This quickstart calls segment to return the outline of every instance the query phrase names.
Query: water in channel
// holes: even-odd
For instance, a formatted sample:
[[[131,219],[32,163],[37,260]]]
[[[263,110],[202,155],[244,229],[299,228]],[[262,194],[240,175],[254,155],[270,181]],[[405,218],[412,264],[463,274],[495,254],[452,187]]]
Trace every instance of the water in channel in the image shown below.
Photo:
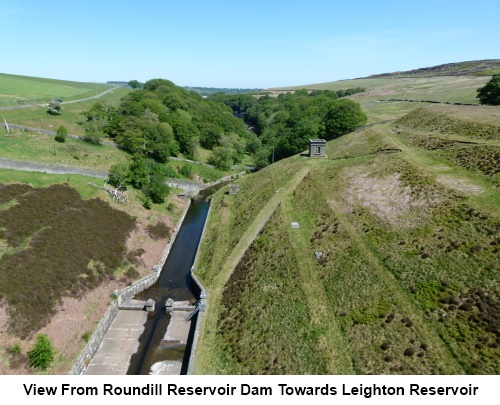
[[[181,374],[185,374],[189,355],[190,342],[183,344],[173,344],[165,345],[162,341],[168,326],[170,315],[165,310],[166,299],[171,298],[175,301],[196,301],[196,287],[191,285],[190,270],[193,264],[209,208],[209,203],[202,198],[192,201],[169,255],[155,284],[133,298],[141,300],[153,299],[156,303],[154,312],[149,312],[144,331],[140,338],[138,351],[132,356],[131,361],[127,374],[132,375],[148,375],[152,365],[158,362],[172,360],[183,361]],[[194,326],[196,319],[195,316],[192,320],[192,327]]]

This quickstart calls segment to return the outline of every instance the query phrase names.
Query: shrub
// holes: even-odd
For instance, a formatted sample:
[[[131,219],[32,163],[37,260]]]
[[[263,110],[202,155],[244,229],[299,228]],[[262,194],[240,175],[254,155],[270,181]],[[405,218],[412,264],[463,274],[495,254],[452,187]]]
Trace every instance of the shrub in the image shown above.
[[[193,173],[193,167],[188,164],[183,164],[179,169],[179,173],[183,175],[183,176],[190,177]]]
[[[60,115],[62,114],[62,110],[60,102],[51,102],[50,104],[49,102],[49,107],[47,111],[48,114],[53,115]]]
[[[66,140],[68,133],[68,131],[66,127],[62,125],[58,127],[56,134],[55,139],[57,142],[64,143]]]
[[[20,355],[21,353],[21,351],[19,343],[16,343],[15,345],[9,348],[8,347],[8,351],[11,355],[16,356]]]
[[[33,349],[27,353],[29,361],[30,366],[33,368],[44,371],[48,368],[54,359],[55,351],[49,338],[47,334],[38,334],[36,338],[36,342]]]
[[[152,202],[151,198],[145,195],[141,196],[139,196],[139,200],[140,199],[142,203],[144,208],[150,210],[152,206]]]
[[[414,355],[415,353],[415,349],[410,347],[410,348],[405,349],[404,354],[403,352],[404,356],[410,357]]]

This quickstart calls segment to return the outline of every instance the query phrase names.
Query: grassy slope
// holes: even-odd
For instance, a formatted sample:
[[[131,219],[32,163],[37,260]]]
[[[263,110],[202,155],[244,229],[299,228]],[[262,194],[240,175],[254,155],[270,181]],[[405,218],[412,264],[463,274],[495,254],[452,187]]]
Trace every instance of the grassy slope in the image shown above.
[[[433,106],[423,111],[419,110],[398,122],[366,128],[328,143],[327,160],[313,160],[296,157],[282,161],[241,181],[239,194],[231,196],[219,192],[215,197],[198,267],[200,275],[210,292],[207,315],[200,340],[197,373],[272,373],[276,374],[335,373],[420,374],[497,373],[499,291],[495,281],[499,271],[500,195],[498,187],[498,149],[500,121],[498,107]],[[255,225],[260,211],[269,206],[267,201],[279,198],[280,205],[254,240],[246,231]],[[240,236],[249,247],[237,263],[233,258]],[[298,187],[292,187],[292,173],[299,173],[306,168],[310,171]],[[463,158],[464,147],[467,155],[479,156],[476,160]],[[294,220],[300,223],[299,230],[289,227]],[[315,258],[314,251],[324,252],[320,261]],[[480,148],[480,154],[472,153],[473,148]],[[250,209],[250,217],[241,216]]]
[[[474,62],[468,62],[437,72],[424,71],[417,74],[394,74],[381,77],[372,77],[291,87],[286,88],[290,90],[305,88],[312,90],[326,89],[331,90],[336,90],[359,87],[365,88],[367,92],[354,94],[350,98],[360,103],[362,107],[369,117],[368,123],[378,122],[384,120],[399,118],[416,108],[425,104],[400,101],[387,101],[391,99],[414,100],[427,100],[443,102],[477,104],[477,89],[489,81],[490,75],[497,71],[490,69],[483,70],[489,66]],[[500,68],[497,60],[495,63],[489,63],[496,69]]]
[[[118,88],[108,93],[97,99],[88,100],[76,103],[62,104],[62,115],[58,116],[54,116],[47,114],[47,107],[38,107],[8,110],[1,111],[1,116],[6,118],[8,123],[49,130],[56,131],[59,126],[63,125],[67,127],[69,133],[77,135],[84,135],[84,130],[82,126],[77,123],[84,121],[84,118],[81,113],[91,108],[93,104],[99,101],[113,105],[117,105],[122,97],[128,93],[131,89]]]
[[[4,74],[0,74],[0,107],[14,105],[26,104],[32,102],[43,103],[58,99],[65,101],[91,97],[112,87],[112,86],[105,84],[76,82],[33,77]]]
[[[0,132],[0,157],[13,160],[37,162],[47,164],[53,164],[104,171],[108,171],[114,163],[127,160],[127,153],[119,149],[103,145],[94,145],[82,140],[67,138],[66,142],[62,143],[56,142],[53,136],[21,131],[19,130],[13,130],[8,134],[3,131]]]

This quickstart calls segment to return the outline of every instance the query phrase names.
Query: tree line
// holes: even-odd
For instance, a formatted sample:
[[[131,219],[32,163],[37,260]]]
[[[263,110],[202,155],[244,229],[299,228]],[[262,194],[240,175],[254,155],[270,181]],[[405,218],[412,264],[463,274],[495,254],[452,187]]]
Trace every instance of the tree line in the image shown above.
[[[246,124],[251,127],[257,136],[253,141],[251,147],[255,155],[255,161],[258,166],[265,166],[269,161],[272,151],[276,152],[276,159],[289,157],[306,150],[311,138],[322,138],[326,140],[330,140],[347,133],[366,123],[367,117],[362,111],[359,104],[349,99],[340,99],[342,97],[364,91],[363,87],[336,91],[324,90],[317,90],[310,92],[305,89],[299,90],[292,93],[284,93],[276,97],[272,97],[267,94],[258,98],[248,94],[233,95],[215,94],[210,99],[223,102],[236,112],[243,113]]]
[[[219,102],[205,99],[195,92],[182,88],[165,79],[152,79],[123,98],[117,108],[97,101],[84,115],[85,120],[82,124],[85,130],[86,141],[99,144],[105,135],[112,139],[132,156],[129,163],[112,166],[110,180],[116,186],[129,184],[143,191],[146,199],[145,204],[162,202],[169,190],[164,181],[173,174],[165,164],[170,156],[182,155],[188,159],[197,160],[200,147],[213,151],[213,157],[208,161],[221,170],[227,170],[235,164],[239,163],[250,148],[254,135],[249,132],[241,120],[233,116],[231,109]]]

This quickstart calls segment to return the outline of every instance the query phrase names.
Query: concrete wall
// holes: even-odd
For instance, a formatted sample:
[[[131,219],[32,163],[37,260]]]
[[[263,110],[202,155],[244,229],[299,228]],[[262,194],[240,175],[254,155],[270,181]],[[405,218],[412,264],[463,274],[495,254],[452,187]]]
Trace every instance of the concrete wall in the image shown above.
[[[116,291],[116,300],[111,303],[108,309],[102,318],[92,336],[75,363],[69,374],[74,375],[82,375],[95,354],[110,326],[118,313],[120,305],[126,300],[131,298],[138,293],[144,290],[154,284],[158,278],[168,256],[191,203],[189,199],[183,213],[161,258],[157,265],[153,266],[152,273],[144,277],[130,286],[120,291]]]
[[[194,374],[195,360],[201,325],[206,307],[207,291],[197,277],[195,273],[199,258],[200,247],[205,237],[207,225],[212,208],[212,205],[210,205],[207,215],[202,233],[195,257],[193,266],[191,269],[191,276],[193,281],[199,290],[199,303],[198,301],[199,311],[197,317],[191,349],[187,372],[188,376]]]
[[[167,180],[167,184],[169,187],[181,189],[188,192],[194,192],[208,188],[218,184],[222,182],[226,182],[243,176],[247,172],[241,172],[236,174],[224,177],[213,182],[207,183],[200,183],[175,179],[171,179]]]
[[[179,189],[190,192],[199,190],[205,188],[205,186],[203,183],[199,183],[187,181],[184,181],[176,179],[170,179],[166,182],[169,187]]]

